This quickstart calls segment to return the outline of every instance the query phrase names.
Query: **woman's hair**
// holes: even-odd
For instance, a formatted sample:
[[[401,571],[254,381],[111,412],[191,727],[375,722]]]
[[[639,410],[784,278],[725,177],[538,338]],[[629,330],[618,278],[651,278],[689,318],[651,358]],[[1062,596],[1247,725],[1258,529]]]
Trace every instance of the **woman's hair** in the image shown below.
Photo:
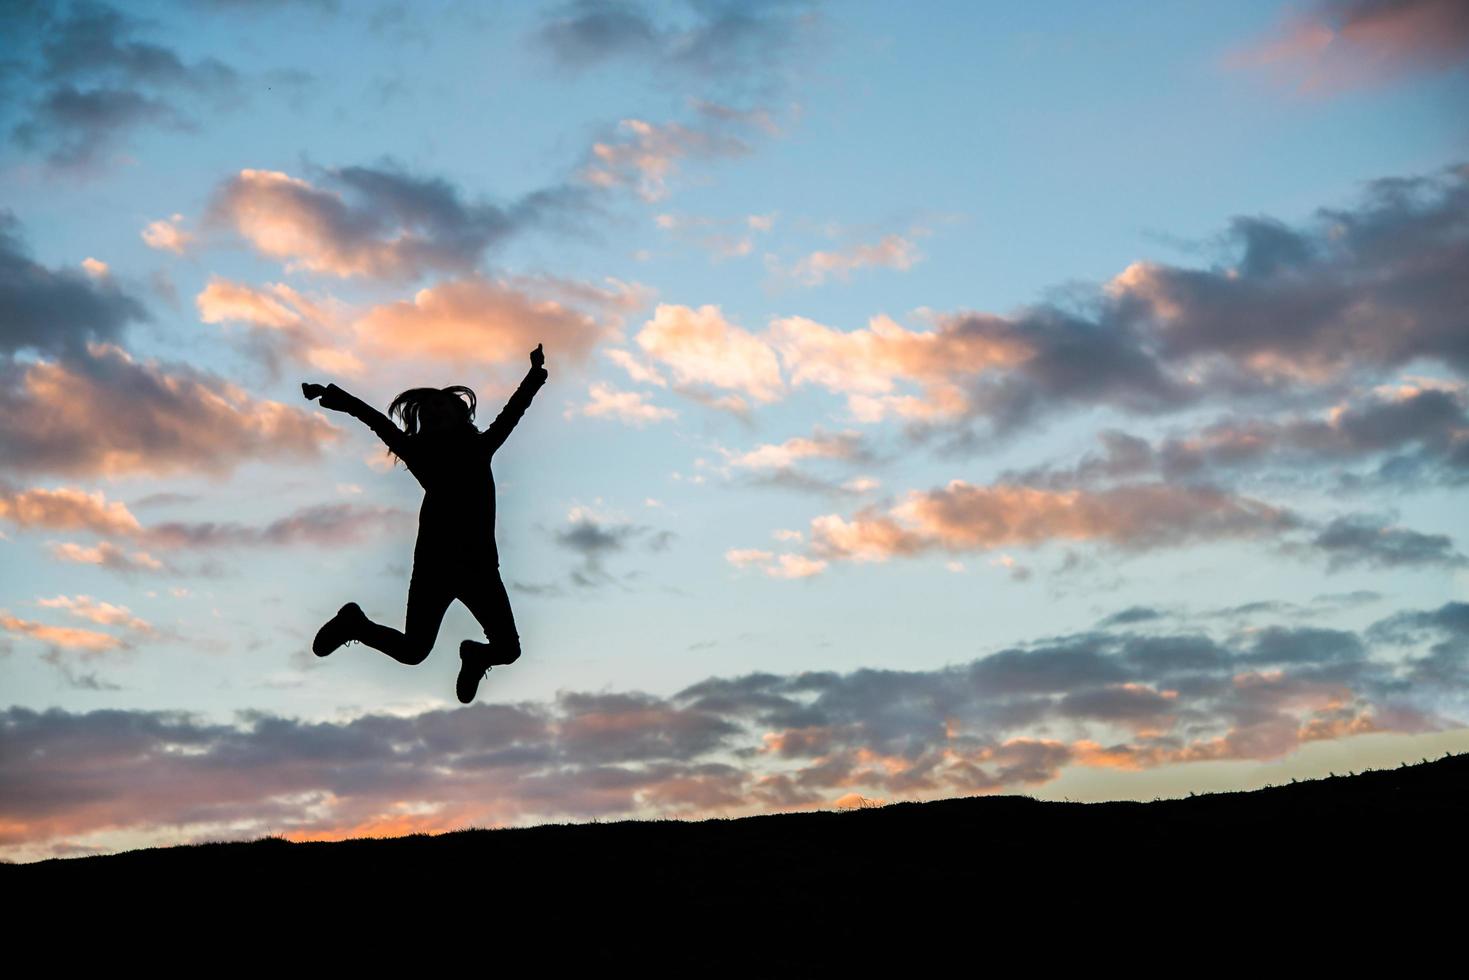
[[[419,420],[421,408],[428,401],[450,398],[464,410],[464,425],[472,425],[475,413],[477,401],[474,391],[465,385],[453,385],[442,389],[420,388],[410,389],[399,394],[389,406],[389,414],[400,419],[406,435],[413,436],[419,434]]]

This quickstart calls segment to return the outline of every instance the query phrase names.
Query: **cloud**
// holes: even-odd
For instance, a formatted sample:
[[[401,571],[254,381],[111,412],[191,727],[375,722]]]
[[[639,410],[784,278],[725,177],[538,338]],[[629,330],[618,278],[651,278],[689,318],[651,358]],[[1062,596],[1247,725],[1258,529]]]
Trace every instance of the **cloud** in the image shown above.
[[[1354,210],[1321,210],[1313,225],[1297,230],[1259,219],[1236,219],[1227,235],[1238,259],[1230,266],[1205,270],[1181,269],[1154,263],[1134,263],[1108,286],[1117,316],[1146,331],[1164,362],[1198,368],[1227,367],[1237,376],[1217,379],[1245,388],[1265,382],[1313,382],[1364,370],[1397,367],[1421,358],[1469,371],[1469,343],[1459,325],[1466,287],[1459,273],[1469,256],[1469,166],[1457,166],[1433,177],[1383,179],[1369,183],[1363,203]]]
[[[656,368],[643,363],[631,352],[618,348],[606,348],[602,353],[627,372],[630,378],[635,382],[665,387],[669,386],[667,380]]]
[[[581,556],[582,562],[569,573],[572,583],[580,588],[593,588],[608,584],[622,584],[621,580],[606,569],[605,560],[608,556],[625,552],[633,542],[641,541],[646,551],[657,552],[666,550],[676,536],[673,532],[631,522],[614,515],[600,513],[590,508],[578,505],[569,510],[566,527],[553,531],[552,538],[557,545]]]
[[[680,384],[708,386],[741,393],[759,402],[774,402],[784,393],[779,364],[773,349],[760,338],[728,322],[717,306],[708,305],[697,308],[659,303],[653,316],[637,334],[635,340],[646,355],[668,369]]]
[[[31,260],[20,237],[20,223],[10,211],[0,211],[0,356],[24,351],[45,354],[75,354],[84,350],[87,343],[116,340],[130,323],[148,319],[144,305],[117,286],[110,277],[89,275],[85,270],[49,269]]]
[[[791,579],[811,577],[825,570],[827,561],[792,553],[781,553],[773,565],[766,567],[765,572],[773,577]]]
[[[650,423],[676,418],[678,413],[674,410],[648,403],[646,393],[631,391],[622,391],[603,383],[593,383],[589,390],[590,401],[574,412],[568,411],[568,416],[579,414],[590,417],[610,418],[638,428]]]
[[[669,5],[648,5],[620,0],[577,0],[548,13],[533,38],[562,70],[579,72],[619,59],[657,71],[677,74],[725,89],[771,94],[782,82],[786,64],[798,50],[808,55],[818,22],[814,3],[764,0],[739,2],[691,0],[673,14]]]
[[[832,277],[846,282],[853,271],[866,268],[887,268],[906,271],[922,258],[911,238],[889,233],[876,243],[856,245],[841,251],[816,251],[798,260],[789,271],[790,276],[807,285],[820,285]]]
[[[182,256],[195,238],[192,234],[182,229],[183,214],[174,214],[168,219],[162,219],[151,222],[140,233],[142,240],[151,248],[162,251],[168,251]]]
[[[742,567],[753,564],[759,564],[769,562],[774,559],[774,554],[770,551],[758,549],[730,549],[724,553],[726,560],[737,567]]]
[[[513,282],[475,277],[446,281],[419,291],[410,302],[397,302],[374,307],[356,321],[354,328],[361,344],[376,355],[435,359],[456,363],[521,363],[535,346],[543,342],[549,356],[582,362],[596,344],[616,331],[616,315],[626,309],[625,297],[638,294],[636,288],[616,282],[611,290],[582,293],[604,315],[599,318],[555,299],[534,295]]]
[[[664,213],[656,216],[655,223],[658,228],[670,234],[675,240],[708,251],[714,260],[744,257],[754,253],[754,234],[767,232],[773,227],[774,215],[750,215],[743,219],[720,219],[695,215]]]
[[[1084,485],[1154,474],[1171,481],[1213,479],[1265,469],[1277,472],[1328,466],[1346,487],[1375,482],[1402,484],[1442,483],[1455,486],[1469,478],[1469,407],[1461,385],[1432,386],[1420,378],[1417,383],[1381,387],[1367,394],[1345,398],[1318,415],[1277,418],[1226,417],[1192,432],[1172,435],[1155,443],[1114,429],[1099,433],[1100,452],[1088,453],[1075,465],[1062,468],[1044,466],[1006,475],[1014,481],[1057,487]],[[1358,462],[1376,462],[1375,470],[1364,476],[1342,468]]]
[[[64,361],[0,364],[0,451],[13,471],[79,476],[173,473],[183,471],[225,474],[246,460],[266,458],[315,459],[322,445],[338,439],[341,431],[319,415],[266,400],[255,399],[231,382],[191,367],[137,361],[114,344],[92,344],[86,355]]]
[[[1469,12],[1459,0],[1317,0],[1309,9],[1278,27],[1276,36],[1232,53],[1226,63],[1235,68],[1266,71],[1280,81],[1304,93],[1327,95],[1353,88],[1385,84],[1407,76],[1457,69],[1469,62]]]
[[[992,445],[970,428],[981,421],[989,436],[1004,435],[1061,412],[1109,408],[1130,414],[1157,415],[1218,403],[1276,406],[1309,396],[1328,397],[1381,371],[1432,362],[1459,373],[1469,372],[1469,347],[1459,323],[1469,297],[1461,271],[1469,261],[1469,167],[1459,166],[1430,177],[1387,179],[1371,182],[1357,208],[1323,210],[1299,229],[1266,218],[1237,218],[1221,241],[1229,257],[1215,268],[1187,268],[1147,262],[1134,263],[1072,310],[1042,303],[1007,315],[968,311],[922,314],[933,326],[911,330],[884,316],[873,318],[865,329],[842,331],[803,317],[776,318],[765,335],[752,338],[776,348],[791,386],[815,385],[845,396],[853,419],[864,422],[903,418],[915,436],[947,435],[946,451],[962,451]]]
[[[320,311],[296,290],[282,283],[267,284],[262,290],[232,282],[214,274],[203,291],[196,296],[196,305],[202,320],[207,323],[238,322],[279,330],[302,326],[324,318]]]
[[[771,345],[779,351],[793,386],[813,384],[848,396],[848,406],[859,421],[873,422],[889,414],[920,418],[960,414],[968,405],[958,383],[962,378],[1015,367],[1036,356],[1029,337],[999,318],[949,319],[933,331],[910,331],[885,316],[876,316],[864,330],[840,331],[800,316],[773,320],[769,333]],[[924,389],[924,398],[898,394],[899,381],[913,382]]]
[[[358,277],[404,282],[433,271],[467,275],[474,271],[485,252],[521,229],[561,212],[575,195],[556,188],[534,192],[505,207],[463,201],[455,188],[444,180],[418,177],[397,169],[354,166],[325,171],[323,187],[278,171],[245,169],[220,184],[209,209],[209,223],[230,227],[262,254],[285,263],[288,270],[300,269],[343,278]]]
[[[777,444],[763,444],[743,453],[721,450],[731,466],[749,469],[789,469],[801,459],[821,458],[859,461],[867,458],[860,433],[853,431],[831,434],[819,430],[810,437],[793,437]]]
[[[38,604],[43,607],[64,609],[77,617],[100,625],[121,627],[130,631],[140,633],[152,633],[154,627],[135,615],[126,607],[98,600],[86,595],[69,596],[59,595],[50,599],[37,599]]]
[[[124,641],[113,635],[83,628],[53,626],[34,621],[21,619],[0,610],[0,629],[29,637],[55,650],[74,651],[90,655],[97,655],[122,647]]]
[[[830,805],[846,796],[923,799],[1044,786],[1068,767],[1140,769],[1220,759],[1267,761],[1285,756],[1306,742],[1372,731],[1426,731],[1463,725],[1444,709],[1463,713],[1469,678],[1461,661],[1466,605],[1452,602],[1436,610],[1402,610],[1364,631],[1274,627],[1252,634],[1177,631],[1158,634],[1092,630],[1007,647],[931,671],[853,670],[706,678],[666,697],[640,692],[562,692],[550,700],[312,722],[253,710],[223,724],[178,712],[9,708],[0,713],[0,777],[9,790],[1,843],[11,855],[41,856],[80,842],[110,848],[195,834],[258,836],[271,830],[302,840],[604,817],[723,816]]]
[[[52,542],[48,546],[53,556],[59,561],[94,565],[126,574],[136,572],[152,573],[166,571],[165,564],[144,551],[135,550],[130,553],[109,541],[102,541],[90,547],[72,542]]]
[[[134,534],[142,528],[139,522],[121,501],[108,502],[102,491],[86,492],[78,488],[38,488],[20,490],[0,484],[0,519],[8,520],[20,528],[44,528],[58,530],[84,530],[99,534]]]
[[[849,521],[834,513],[812,519],[811,538],[814,554],[827,558],[878,562],[940,549],[951,552],[982,551],[1060,540],[1095,540],[1128,549],[1171,547],[1199,541],[1273,535],[1301,526],[1299,517],[1259,501],[1208,488],[1178,487],[1160,484],[1138,485],[1097,492],[1061,492],[1016,485],[979,486],[953,479],[945,487],[928,491],[910,491],[906,500],[886,513],[868,508]]]
[[[653,53],[660,43],[659,32],[640,5],[615,2],[581,2],[566,6],[549,16],[537,32],[537,39],[561,66],[566,68],[580,70],[597,61],[624,55],[642,56]]]
[[[595,187],[608,188],[626,187],[634,189],[643,200],[650,202],[662,199],[668,192],[667,184],[682,158],[706,160],[748,155],[752,150],[746,141],[720,127],[674,123],[658,124],[638,119],[624,119],[619,123],[617,135],[594,143],[587,163],[581,171],[582,179]]]
[[[811,519],[811,556],[832,560],[878,562],[942,551],[951,553],[982,552],[1062,541],[1092,541],[1132,552],[1231,539],[1263,539],[1275,542],[1280,553],[1309,559],[1326,558],[1329,572],[1359,564],[1377,567],[1461,567],[1469,561],[1453,549],[1451,538],[1388,525],[1385,518],[1356,513],[1321,524],[1266,502],[1207,485],[1159,483],[1132,484],[1100,489],[1052,489],[1009,482],[983,486],[952,479],[946,486],[927,491],[909,491],[905,500],[885,511],[867,506],[849,519],[833,513]],[[1031,571],[1007,555],[995,560],[1023,581]]]
[[[0,518],[24,530],[52,530],[81,532],[128,539],[137,546],[159,549],[284,546],[306,543],[329,547],[349,544],[381,531],[407,529],[412,523],[412,515],[398,508],[337,502],[306,506],[262,526],[230,521],[185,522],[173,521],[142,525],[121,501],[108,501],[102,491],[87,492],[69,487],[18,490],[0,484]],[[103,541],[94,546],[52,542],[51,551],[60,560],[99,565],[125,571],[161,571],[163,564],[146,552],[134,550],[130,556],[113,542]]]
[[[183,548],[284,547],[303,543],[326,547],[350,544],[386,530],[405,530],[413,525],[414,515],[395,507],[359,505],[344,502],[310,505],[262,526],[247,525],[236,522],[165,522],[149,526],[140,533],[139,539],[154,547],[173,549]]]
[[[136,37],[145,22],[100,3],[79,3],[67,6],[28,3],[10,14],[15,45],[6,68],[13,73],[22,113],[11,134],[20,147],[45,153],[48,164],[58,171],[82,172],[96,169],[133,131],[151,126],[191,129],[194,123],[180,106],[205,98],[217,107],[238,93],[240,77],[231,67],[211,57],[189,64],[173,50]]]
[[[820,573],[827,567],[828,562],[793,553],[782,553],[778,555],[768,550],[754,549],[730,549],[725,552],[725,560],[738,568],[758,567],[771,577],[789,579],[810,577]]]
[[[1392,525],[1388,518],[1378,515],[1350,515],[1330,520],[1311,541],[1311,547],[1328,556],[1328,571],[1334,571],[1354,566],[1364,566],[1377,568],[1422,567],[1457,568],[1469,567],[1469,559],[1453,549],[1452,538],[1442,534],[1428,534]]]
[[[335,374],[357,375],[364,371],[364,364],[339,335],[338,317],[285,283],[271,283],[259,288],[233,282],[218,276],[211,276],[209,283],[196,297],[196,307],[204,323],[241,323],[249,325],[247,352],[260,357],[275,376],[280,372],[280,361],[284,358]]]

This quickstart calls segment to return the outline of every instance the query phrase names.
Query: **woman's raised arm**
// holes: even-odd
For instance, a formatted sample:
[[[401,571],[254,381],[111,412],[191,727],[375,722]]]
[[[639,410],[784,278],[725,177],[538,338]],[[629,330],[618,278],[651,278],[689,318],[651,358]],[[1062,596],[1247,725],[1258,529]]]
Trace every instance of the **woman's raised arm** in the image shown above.
[[[491,453],[495,452],[506,440],[530,404],[536,393],[549,377],[544,367],[544,354],[539,343],[530,356],[531,368],[505,406],[491,425],[484,430],[482,437],[489,445]]]

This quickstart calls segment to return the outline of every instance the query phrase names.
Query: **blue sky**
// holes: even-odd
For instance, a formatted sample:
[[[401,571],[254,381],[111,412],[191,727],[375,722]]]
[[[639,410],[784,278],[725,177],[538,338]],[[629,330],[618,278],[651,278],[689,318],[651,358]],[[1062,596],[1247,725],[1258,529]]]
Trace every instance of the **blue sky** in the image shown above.
[[[555,4],[199,3],[17,5],[6,15],[17,52],[0,98],[5,418],[0,436],[0,672],[10,750],[0,846],[20,858],[281,830],[300,838],[612,816],[699,816],[996,791],[1111,798],[1230,786],[1467,746],[1462,485],[1469,466],[1465,95],[1469,24],[1455,3],[1053,4]],[[310,638],[344,601],[401,626],[420,490],[363,426],[302,400],[301,381],[336,382],[383,409],[405,387],[471,384],[487,425],[542,342],[551,378],[495,462],[501,557],[526,655],[489,676],[472,708],[451,698],[458,640],[481,634],[466,609],[451,608],[430,660],[410,669],[359,646],[318,661]],[[142,777],[166,788],[151,805],[128,787]],[[81,780],[91,803],[78,806],[57,789]]]

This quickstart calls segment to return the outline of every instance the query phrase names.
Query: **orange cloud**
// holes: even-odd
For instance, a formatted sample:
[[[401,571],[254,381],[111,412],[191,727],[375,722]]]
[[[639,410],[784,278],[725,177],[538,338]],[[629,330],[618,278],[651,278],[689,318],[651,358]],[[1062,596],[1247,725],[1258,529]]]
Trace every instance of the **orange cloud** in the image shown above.
[[[52,488],[36,488],[20,491],[0,491],[0,518],[9,520],[21,527],[42,527],[61,530],[85,530],[102,534],[115,533],[132,534],[141,530],[141,525],[121,501],[108,502],[101,491],[86,492],[77,488]]]
[[[550,356],[580,360],[611,330],[591,316],[555,300],[536,298],[505,282],[475,277],[444,282],[418,292],[411,302],[398,302],[374,307],[354,325],[360,340],[378,355],[431,358],[452,362],[520,363],[538,343],[543,343]]]
[[[268,457],[314,458],[322,444],[339,438],[340,430],[322,416],[273,401],[253,398],[236,384],[186,366],[137,361],[116,345],[89,344],[89,357],[64,361],[39,361],[19,367],[19,375],[0,396],[0,451],[14,469],[78,475],[161,474],[182,471],[226,473],[246,459]]]
[[[162,571],[164,564],[144,551],[133,551],[130,555],[111,542],[103,541],[90,547],[71,542],[51,543],[49,547],[54,557],[62,561],[86,564],[92,564],[123,571]]]
[[[91,630],[68,627],[57,627],[21,619],[0,611],[0,627],[10,632],[23,634],[54,647],[96,654],[122,646],[122,641],[117,637]]]
[[[1036,544],[1051,540],[1102,540],[1125,547],[1168,546],[1193,540],[1256,535],[1287,529],[1296,523],[1289,513],[1261,502],[1208,488],[1154,484],[1128,486],[1099,491],[1058,491],[1018,485],[977,486],[955,479],[942,489],[909,492],[907,499],[886,514],[866,510],[849,522],[837,515],[826,515],[812,520],[812,541],[820,555],[863,561],[879,561],[936,548],[954,551],[981,551],[999,547]]]
[[[172,252],[181,256],[194,238],[179,226],[183,220],[183,214],[173,214],[170,219],[153,221],[141,231],[142,240],[150,247],[159,250]]]
[[[793,385],[813,384],[848,396],[850,411],[861,421],[874,422],[891,413],[912,419],[960,415],[968,404],[959,383],[967,378],[1016,366],[1031,357],[1032,348],[1010,322],[1001,318],[977,316],[945,319],[935,331],[910,331],[884,315],[872,318],[865,329],[842,332],[801,316],[774,320],[770,328],[771,343],[779,352]],[[923,398],[897,393],[899,382],[913,383],[923,388]]]
[[[604,383],[594,383],[589,390],[590,401],[578,409],[575,413],[591,417],[612,418],[634,426],[640,427],[648,423],[675,418],[678,413],[672,409],[653,405],[647,402],[645,393],[618,390]]]
[[[709,385],[718,388],[742,392],[759,402],[771,402],[779,398],[784,391],[775,351],[761,339],[727,321],[717,306],[706,305],[696,309],[684,306],[658,304],[654,315],[636,336],[636,341],[646,354],[667,367],[680,383]]]
[[[230,281],[213,275],[207,286],[196,296],[196,304],[202,320],[207,323],[238,322],[275,329],[300,327],[326,319],[321,310],[295,290],[282,283],[267,284],[264,289],[257,289]]]
[[[71,596],[59,595],[53,598],[37,600],[39,605],[49,608],[61,608],[67,610],[76,616],[101,625],[120,626],[138,632],[151,632],[152,628],[150,624],[133,614],[127,607],[96,600],[86,595]]]
[[[836,435],[826,435],[818,433],[815,437],[794,437],[778,444],[765,444],[743,453],[736,454],[725,451],[731,465],[744,468],[759,469],[782,469],[792,467],[799,459],[814,458],[828,458],[851,459],[859,453],[858,434],[853,431]]]

